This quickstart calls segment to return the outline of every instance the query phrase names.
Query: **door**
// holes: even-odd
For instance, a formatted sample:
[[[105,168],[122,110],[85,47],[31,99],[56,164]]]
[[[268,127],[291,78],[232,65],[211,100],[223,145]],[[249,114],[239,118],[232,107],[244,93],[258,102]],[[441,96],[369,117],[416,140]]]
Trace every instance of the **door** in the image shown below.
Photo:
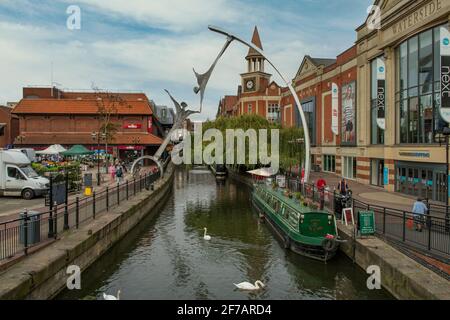
[[[5,194],[5,195],[16,196],[20,196],[21,194],[22,189],[24,185],[27,180],[20,170],[16,167],[7,165],[6,168]]]

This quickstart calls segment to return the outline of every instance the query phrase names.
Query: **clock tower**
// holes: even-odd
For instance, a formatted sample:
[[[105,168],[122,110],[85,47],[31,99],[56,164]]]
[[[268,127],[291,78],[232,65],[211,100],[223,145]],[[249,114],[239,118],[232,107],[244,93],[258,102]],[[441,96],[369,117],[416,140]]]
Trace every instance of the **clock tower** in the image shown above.
[[[264,68],[265,58],[254,49],[250,48],[246,57],[245,58],[247,61],[247,72],[242,74],[241,75],[242,80],[243,96],[247,93],[252,93],[265,91],[266,87],[269,86],[271,74],[265,73]],[[263,50],[260,38],[256,25],[252,37],[252,43],[257,47],[262,50]]]

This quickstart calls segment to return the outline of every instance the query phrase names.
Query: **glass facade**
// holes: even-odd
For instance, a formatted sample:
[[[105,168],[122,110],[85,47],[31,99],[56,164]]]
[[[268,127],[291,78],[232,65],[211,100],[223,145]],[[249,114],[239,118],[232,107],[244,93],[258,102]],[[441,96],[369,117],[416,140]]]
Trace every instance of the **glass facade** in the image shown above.
[[[378,111],[377,96],[377,59],[373,59],[371,63],[371,144],[384,144],[384,132],[377,124]]]
[[[414,36],[401,44],[396,50],[396,64],[397,68],[396,73],[397,78],[396,93],[396,103],[397,123],[399,127],[397,141],[399,143],[417,144],[428,143],[433,143],[435,134],[445,125],[439,114],[439,102],[440,90],[439,79],[440,57],[440,26],[439,26]]]

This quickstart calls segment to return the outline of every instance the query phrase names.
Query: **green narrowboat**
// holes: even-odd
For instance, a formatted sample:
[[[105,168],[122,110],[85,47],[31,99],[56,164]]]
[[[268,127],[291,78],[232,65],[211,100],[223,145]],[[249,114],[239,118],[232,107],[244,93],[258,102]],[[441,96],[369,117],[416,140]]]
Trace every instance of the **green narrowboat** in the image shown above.
[[[340,242],[337,231],[336,220],[334,215],[325,211],[312,209],[291,198],[285,196],[281,189],[275,189],[262,183],[253,185],[252,200],[253,205],[258,212],[268,223],[283,242],[286,249],[290,249],[296,253],[304,256],[325,262],[334,257]]]

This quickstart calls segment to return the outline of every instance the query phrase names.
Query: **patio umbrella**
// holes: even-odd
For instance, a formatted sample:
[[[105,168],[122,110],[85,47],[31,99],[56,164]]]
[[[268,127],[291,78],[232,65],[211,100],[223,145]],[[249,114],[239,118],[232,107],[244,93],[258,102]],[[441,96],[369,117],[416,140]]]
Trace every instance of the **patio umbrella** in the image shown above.
[[[74,145],[68,150],[60,153],[65,156],[74,156],[85,155],[89,155],[94,154],[94,151],[89,150],[83,146],[81,145]]]
[[[44,150],[36,151],[36,154],[52,155],[56,155],[62,152],[65,152],[66,150],[65,148],[58,144],[55,144],[50,146]]]

